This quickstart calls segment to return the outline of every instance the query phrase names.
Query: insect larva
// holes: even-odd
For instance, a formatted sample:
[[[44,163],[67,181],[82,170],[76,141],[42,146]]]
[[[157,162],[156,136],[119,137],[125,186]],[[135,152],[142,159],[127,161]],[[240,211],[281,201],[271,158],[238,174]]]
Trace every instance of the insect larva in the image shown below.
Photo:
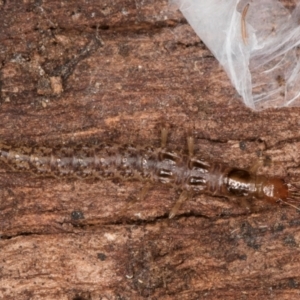
[[[104,144],[91,147],[82,146],[75,148],[58,147],[53,149],[41,147],[13,149],[7,146],[0,146],[0,159],[14,169],[31,172],[41,176],[67,177],[108,179],[119,178],[123,180],[138,180],[144,182],[146,187],[140,195],[143,199],[149,184],[159,183],[166,184],[182,191],[178,200],[169,214],[170,219],[175,216],[182,203],[195,194],[203,193],[231,198],[248,199],[261,199],[274,204],[278,202],[282,202],[298,209],[290,203],[294,200],[299,199],[299,194],[297,189],[280,178],[257,175],[258,163],[248,170],[229,166],[225,164],[203,160],[200,156],[194,156],[194,139],[188,136],[188,155],[182,155],[166,148],[167,130],[162,129],[161,148],[145,147],[135,147],[131,145],[110,145]]]
[[[246,27],[246,20],[245,22],[246,15],[248,11],[249,6],[249,2],[244,8],[242,12],[241,21],[241,26],[242,38],[245,45],[247,45],[247,41],[248,37]]]

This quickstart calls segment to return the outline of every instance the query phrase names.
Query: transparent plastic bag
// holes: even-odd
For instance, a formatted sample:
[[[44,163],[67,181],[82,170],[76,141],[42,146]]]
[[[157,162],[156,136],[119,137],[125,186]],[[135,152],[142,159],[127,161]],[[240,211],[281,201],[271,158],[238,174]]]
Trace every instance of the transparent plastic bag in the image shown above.
[[[288,10],[280,1],[272,0],[171,0],[175,2],[185,17],[198,35],[222,65],[227,73],[236,89],[243,99],[245,105],[255,110],[260,110],[271,107],[294,106],[300,106],[300,66],[299,59],[300,49],[298,49],[300,42],[300,7],[299,0]]]

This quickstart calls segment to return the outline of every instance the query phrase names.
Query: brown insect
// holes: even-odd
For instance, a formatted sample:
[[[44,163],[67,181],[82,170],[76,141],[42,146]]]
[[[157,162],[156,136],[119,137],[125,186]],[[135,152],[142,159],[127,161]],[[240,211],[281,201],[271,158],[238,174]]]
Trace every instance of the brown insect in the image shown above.
[[[241,20],[241,24],[242,38],[245,45],[247,45],[247,41],[248,37],[246,27],[246,20],[245,20],[249,7],[249,2],[244,8],[242,12]]]
[[[87,178],[91,177],[103,180],[118,178],[125,180],[138,180],[145,183],[145,187],[141,192],[138,198],[144,198],[150,183],[158,183],[167,184],[182,191],[180,196],[169,214],[170,219],[175,216],[183,202],[190,198],[195,194],[203,193],[230,198],[234,197],[240,199],[262,199],[273,204],[282,202],[300,210],[290,203],[300,196],[297,189],[280,178],[257,175],[258,163],[249,169],[241,169],[216,162],[205,161],[199,156],[194,156],[194,140],[190,135],[187,139],[188,149],[188,155],[182,155],[166,148],[167,136],[167,128],[162,129],[161,148],[145,147],[137,147],[130,145],[123,146],[103,144],[91,147],[82,146],[75,148],[60,147],[56,148],[48,148],[40,147],[12,149],[11,147],[3,145],[0,148],[0,159],[15,170],[31,172],[42,176]]]

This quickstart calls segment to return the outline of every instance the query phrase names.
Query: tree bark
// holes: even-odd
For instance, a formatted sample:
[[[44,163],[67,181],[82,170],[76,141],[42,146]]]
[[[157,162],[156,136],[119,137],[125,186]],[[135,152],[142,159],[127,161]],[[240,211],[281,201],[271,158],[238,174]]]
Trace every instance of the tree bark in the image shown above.
[[[260,170],[264,174],[280,177],[299,185],[300,137],[299,131],[300,113],[299,108],[273,109],[257,113],[245,107],[224,72],[210,52],[195,34],[179,12],[171,9],[166,1],[80,1],[54,1],[0,1],[0,86],[1,90],[0,125],[0,137],[5,144],[30,146],[106,142],[159,146],[159,136],[162,123],[170,124],[169,147],[187,152],[185,144],[186,134],[192,127],[197,150],[205,160],[218,161],[238,167],[247,167],[256,161],[263,144],[265,155],[271,158],[272,164]],[[254,213],[249,213],[232,199],[199,195],[184,204],[174,219],[168,219],[168,214],[179,195],[175,191],[160,185],[151,188],[144,201],[134,202],[129,200],[142,189],[144,184],[139,182],[75,180],[36,177],[31,174],[14,171],[1,164],[0,183],[0,299],[7,299],[280,299],[299,299],[300,237],[299,212],[291,207],[266,205],[260,200]]]

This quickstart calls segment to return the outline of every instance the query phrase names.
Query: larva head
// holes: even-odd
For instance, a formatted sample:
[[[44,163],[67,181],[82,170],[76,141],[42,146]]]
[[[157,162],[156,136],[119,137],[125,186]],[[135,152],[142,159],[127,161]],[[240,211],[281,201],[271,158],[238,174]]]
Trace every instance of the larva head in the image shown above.
[[[287,184],[282,179],[278,178],[267,178],[263,184],[262,186],[263,198],[269,202],[273,204],[280,201],[286,201],[289,197],[289,189]]]

